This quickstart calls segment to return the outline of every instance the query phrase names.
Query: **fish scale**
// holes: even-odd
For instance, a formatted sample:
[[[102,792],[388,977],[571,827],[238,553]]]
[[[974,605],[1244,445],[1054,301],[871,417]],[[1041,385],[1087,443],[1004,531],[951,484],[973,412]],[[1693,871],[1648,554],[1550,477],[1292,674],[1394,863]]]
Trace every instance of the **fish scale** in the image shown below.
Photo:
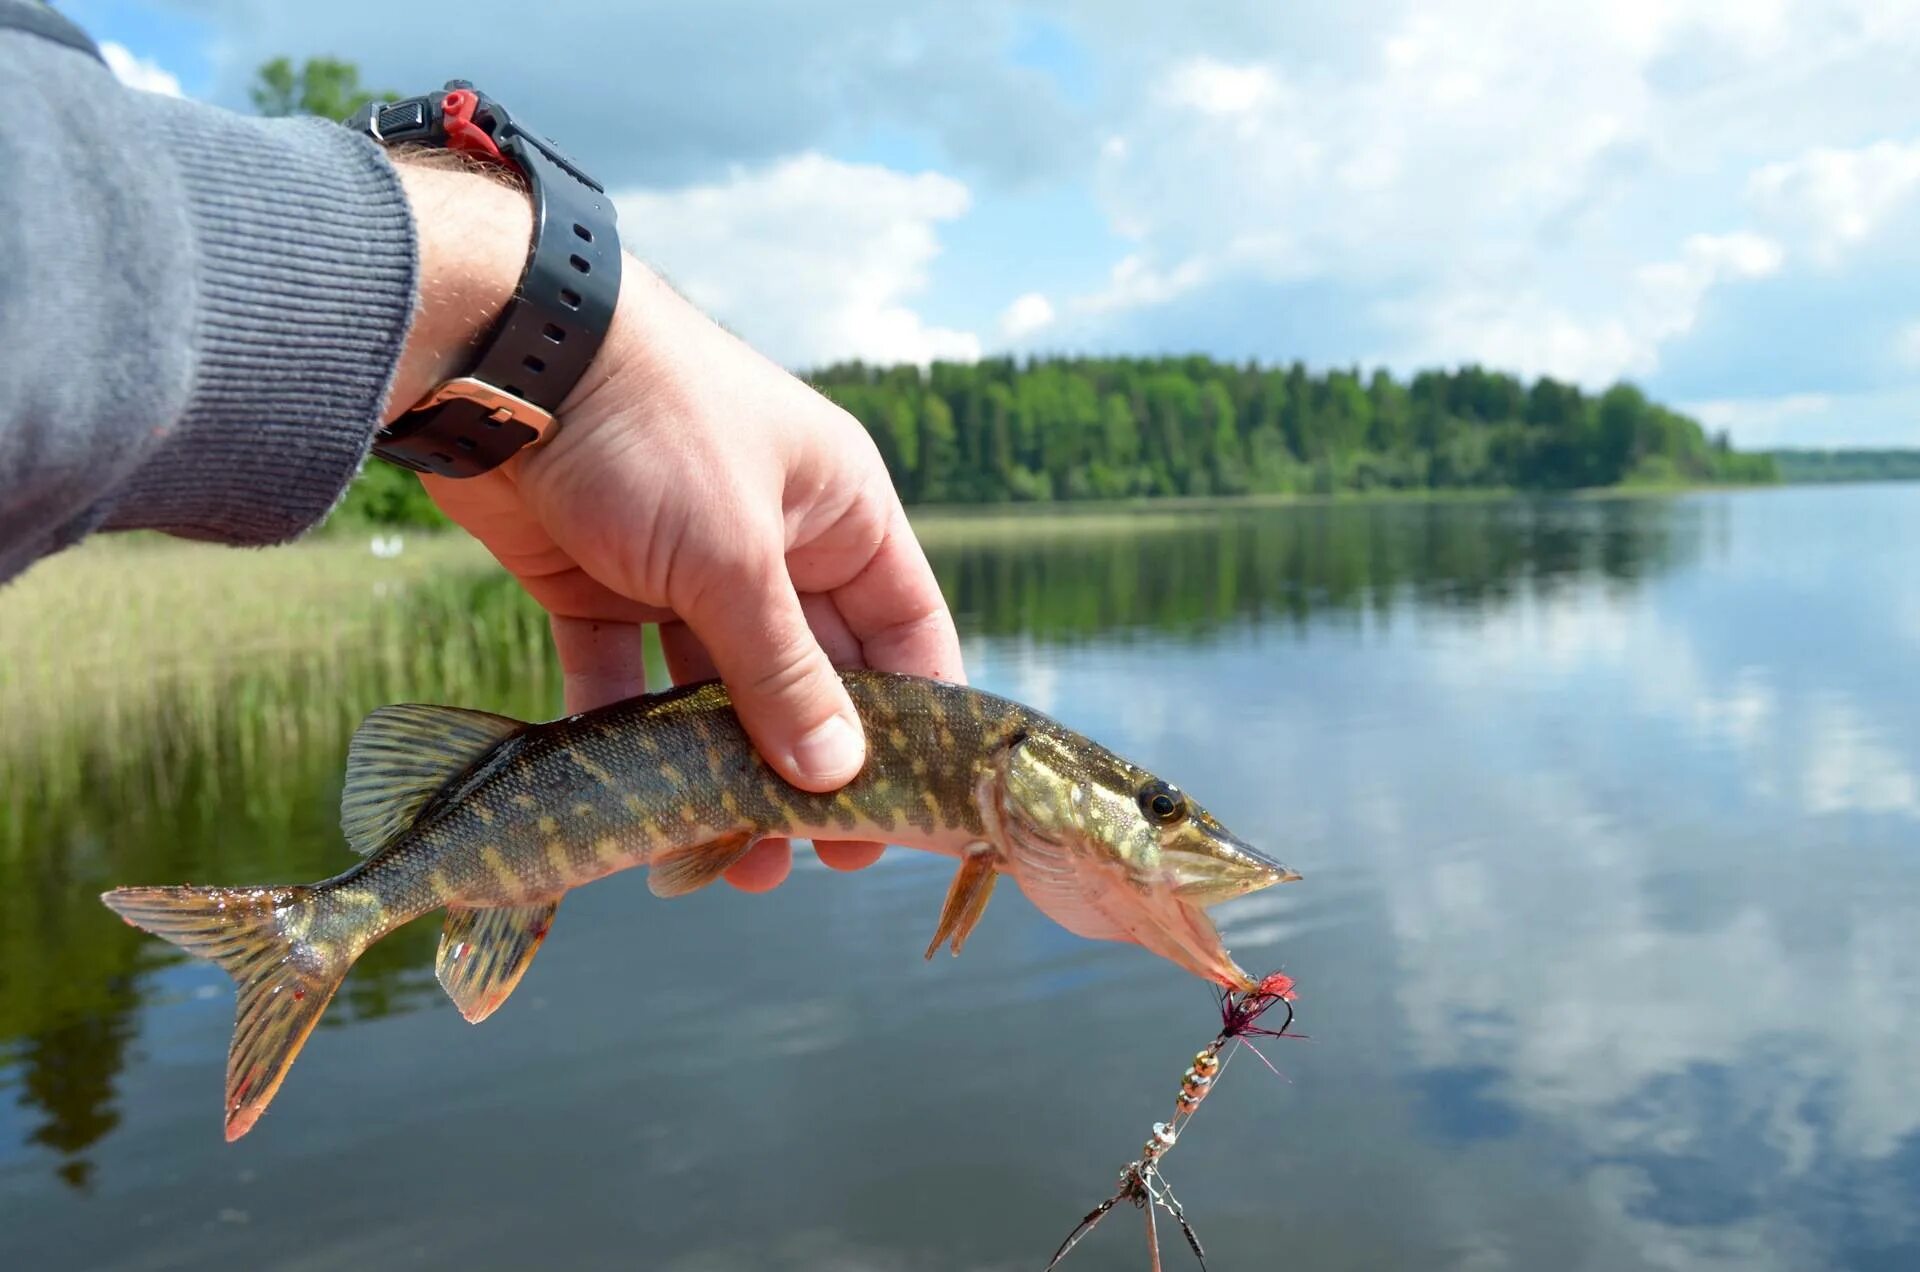
[[[375,710],[353,737],[342,804],[343,831],[364,860],[319,884],[263,887],[147,887],[115,889],[102,899],[131,923],[226,967],[240,989],[227,1078],[227,1138],[239,1138],[258,1120],[354,959],[391,930],[439,908],[449,912],[435,966],[442,984],[469,1021],[484,1020],[508,998],[550,930],[564,893],[618,871],[646,865],[652,892],[670,898],[707,886],[764,837],[879,840],[960,858],[929,954],[945,943],[959,954],[1003,873],[1056,922],[1083,937],[1132,941],[1207,979],[1242,990],[1253,983],[1225,951],[1204,907],[1299,876],[1235,838],[1178,789],[1027,706],[968,687],[876,671],[841,673],[865,729],[868,756],[858,775],[841,790],[819,794],[791,786],[758,756],[718,681],[674,690],[537,725],[453,707],[402,705]]]

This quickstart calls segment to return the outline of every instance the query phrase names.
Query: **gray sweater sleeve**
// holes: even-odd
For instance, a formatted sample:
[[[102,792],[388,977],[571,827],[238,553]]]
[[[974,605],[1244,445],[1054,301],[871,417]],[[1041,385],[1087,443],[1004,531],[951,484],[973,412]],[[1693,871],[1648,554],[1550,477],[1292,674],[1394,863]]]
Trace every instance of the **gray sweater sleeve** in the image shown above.
[[[39,34],[0,28],[0,581],[96,529],[146,528],[233,544],[267,544],[295,538],[330,512],[365,458],[412,316],[417,260],[410,210],[387,158],[370,142],[322,121],[256,119],[125,88],[89,53]]]

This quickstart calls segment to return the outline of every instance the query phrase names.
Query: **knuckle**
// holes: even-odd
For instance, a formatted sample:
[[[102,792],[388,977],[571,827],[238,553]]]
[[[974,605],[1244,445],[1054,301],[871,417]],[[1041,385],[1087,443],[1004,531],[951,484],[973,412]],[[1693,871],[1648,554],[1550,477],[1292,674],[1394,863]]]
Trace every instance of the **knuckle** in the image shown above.
[[[677,608],[695,612],[724,604],[731,608],[758,603],[778,585],[782,562],[777,537],[734,521],[717,518],[709,525],[689,529],[671,558],[672,591]]]
[[[815,686],[822,659],[817,646],[808,639],[795,635],[776,639],[767,649],[747,677],[745,688],[753,695],[762,698],[785,699],[801,696]]]

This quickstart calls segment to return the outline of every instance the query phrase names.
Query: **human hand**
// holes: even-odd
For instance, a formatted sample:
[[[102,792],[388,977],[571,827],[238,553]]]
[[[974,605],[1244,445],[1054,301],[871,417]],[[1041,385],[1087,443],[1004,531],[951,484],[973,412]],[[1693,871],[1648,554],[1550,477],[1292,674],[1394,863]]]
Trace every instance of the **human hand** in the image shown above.
[[[857,774],[866,754],[859,721],[833,666],[867,666],[953,680],[965,678],[952,619],[871,439],[848,414],[713,323],[638,262],[627,259],[614,323],[593,365],[559,412],[560,426],[550,441],[473,480],[422,479],[443,511],[483,542],[550,614],[570,712],[644,692],[641,624],[658,621],[670,671],[677,682],[721,676],[758,751],[790,782],[808,790],[833,790]],[[401,170],[420,215],[424,306],[415,337],[426,365],[403,364],[389,413],[397,413],[467,356],[461,345],[483,330],[516,281],[530,227],[524,196],[466,173],[412,172]],[[790,845],[764,840],[726,875],[736,886],[755,891],[778,886],[791,867]],[[878,859],[882,844],[820,842],[815,849],[829,867],[855,870]],[[449,201],[467,223],[451,242],[442,237]],[[473,264],[475,242],[504,244],[506,269],[497,249]],[[438,319],[465,325],[450,336],[430,330]]]

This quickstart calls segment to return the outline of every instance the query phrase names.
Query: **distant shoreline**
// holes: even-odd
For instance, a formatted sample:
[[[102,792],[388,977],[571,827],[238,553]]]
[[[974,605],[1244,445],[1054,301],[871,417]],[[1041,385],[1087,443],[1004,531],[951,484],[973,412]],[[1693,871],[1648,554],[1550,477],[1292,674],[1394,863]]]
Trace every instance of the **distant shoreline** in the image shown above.
[[[1624,485],[1553,491],[1500,488],[1351,491],[1327,494],[1255,493],[1225,496],[1134,496],[1126,499],[981,503],[936,503],[908,505],[906,512],[918,529],[924,523],[945,526],[997,521],[1026,521],[1085,516],[1099,518],[1157,512],[1181,513],[1274,507],[1315,507],[1387,503],[1434,504],[1485,503],[1512,500],[1547,501],[1593,501],[1610,499],[1667,497],[1719,492],[1788,490],[1804,486],[1883,485],[1904,479],[1845,481]]]

